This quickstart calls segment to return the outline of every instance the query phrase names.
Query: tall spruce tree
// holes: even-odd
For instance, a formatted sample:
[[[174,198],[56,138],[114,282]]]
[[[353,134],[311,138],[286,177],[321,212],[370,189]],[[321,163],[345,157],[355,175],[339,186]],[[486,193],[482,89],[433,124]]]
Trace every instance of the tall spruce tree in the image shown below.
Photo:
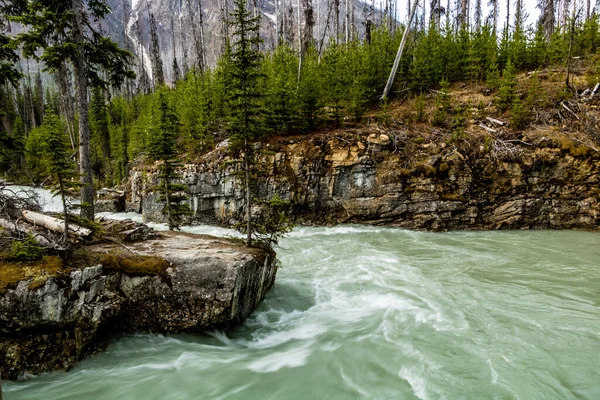
[[[43,62],[48,72],[58,72],[66,61],[73,65],[75,78],[77,106],[79,121],[79,164],[81,180],[81,216],[94,220],[94,197],[90,145],[89,112],[88,90],[90,86],[103,86],[109,83],[118,87],[125,78],[135,76],[128,68],[130,53],[119,48],[117,44],[108,38],[101,35],[94,27],[91,20],[102,20],[111,12],[105,0],[88,1],[85,7],[82,0],[8,0],[4,2],[10,5],[10,19],[23,25],[27,28],[16,37],[17,43],[22,45],[24,56]]]
[[[177,116],[170,106],[166,97],[164,89],[160,89],[158,96],[160,113],[160,120],[158,132],[152,137],[150,145],[150,153],[153,159],[160,162],[159,169],[159,183],[154,189],[159,195],[159,202],[164,202],[162,212],[165,216],[170,230],[178,229],[181,226],[183,217],[191,212],[186,201],[187,197],[185,193],[186,186],[175,182],[182,177],[177,173],[177,169],[180,165],[178,158],[177,145],[177,140],[179,128],[179,121]]]
[[[253,17],[251,12],[246,8],[246,0],[235,0],[230,23],[234,30],[231,54],[231,64],[228,71],[230,83],[229,102],[230,114],[229,132],[233,145],[242,152],[243,156],[246,218],[246,242],[247,246],[252,246],[252,188],[251,169],[254,164],[252,142],[262,136],[262,117],[261,98],[263,94],[261,86],[262,72],[261,73],[262,56],[258,50],[261,40],[258,34],[260,17]]]

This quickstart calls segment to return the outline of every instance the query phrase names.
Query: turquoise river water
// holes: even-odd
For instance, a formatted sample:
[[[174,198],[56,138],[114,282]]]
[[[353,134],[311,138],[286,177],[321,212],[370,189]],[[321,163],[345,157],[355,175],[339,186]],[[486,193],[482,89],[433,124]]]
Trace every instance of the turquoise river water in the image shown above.
[[[284,267],[278,272],[277,283],[257,310],[243,325],[231,330],[172,336],[140,335],[117,338],[105,351],[82,362],[69,372],[55,372],[17,382],[3,382],[4,400],[79,399],[91,400],[138,399],[428,399],[600,399],[600,236],[594,233],[570,231],[528,231],[427,233],[388,228],[342,226],[329,228],[298,228],[283,241],[279,254]],[[198,227],[187,230],[217,234],[227,232],[218,228]]]

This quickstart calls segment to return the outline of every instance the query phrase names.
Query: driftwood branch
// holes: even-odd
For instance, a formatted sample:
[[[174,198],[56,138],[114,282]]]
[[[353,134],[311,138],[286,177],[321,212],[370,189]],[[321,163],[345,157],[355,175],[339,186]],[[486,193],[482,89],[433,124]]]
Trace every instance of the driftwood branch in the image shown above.
[[[64,225],[64,220],[56,218],[43,214],[27,210],[23,210],[22,214],[25,220],[35,225],[38,225],[55,232],[64,233],[65,226]],[[68,234],[74,236],[81,238],[86,238],[92,236],[92,230],[78,226],[73,224],[69,224],[69,230]]]
[[[500,120],[489,117],[486,117],[486,120],[496,125],[503,126],[507,125],[506,124],[506,123]]]
[[[487,126],[482,123],[480,123],[479,126],[485,130],[491,133],[495,133],[498,131],[495,129],[491,128]]]
[[[39,245],[49,248],[57,248],[57,244],[39,232],[33,229],[23,226],[19,226],[17,222],[3,218],[0,218],[0,227],[23,236],[27,235],[31,235]]]
[[[580,120],[579,116],[573,111],[563,102],[561,102],[561,106],[570,113],[578,120]]]

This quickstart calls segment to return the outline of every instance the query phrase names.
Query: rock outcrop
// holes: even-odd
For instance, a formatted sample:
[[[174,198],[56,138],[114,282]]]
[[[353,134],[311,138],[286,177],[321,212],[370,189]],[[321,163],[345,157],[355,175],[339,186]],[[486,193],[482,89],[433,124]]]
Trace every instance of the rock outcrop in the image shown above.
[[[55,369],[66,369],[84,357],[101,348],[105,340],[113,334],[121,332],[154,332],[158,333],[189,332],[230,326],[239,323],[253,311],[274,283],[277,265],[273,257],[260,250],[241,247],[227,240],[204,236],[168,233],[161,238],[131,244],[129,254],[121,253],[115,245],[98,245],[89,249],[92,260],[99,260],[96,265],[74,269],[60,277],[52,277],[34,289],[31,280],[19,282],[15,287],[0,293],[0,374],[5,379],[15,379],[24,374],[34,374]]]
[[[259,196],[267,197],[275,194],[292,202],[295,221],[306,224],[360,223],[393,225],[413,229],[440,230],[473,229],[570,229],[575,228],[596,229],[600,228],[600,157],[597,151],[569,139],[551,140],[539,137],[530,143],[523,140],[513,140],[466,144],[459,140],[451,142],[402,137],[399,131],[376,129],[372,131],[309,136],[298,140],[282,139],[278,142],[267,144],[264,160],[271,174],[258,183]],[[184,181],[188,186],[195,220],[228,225],[243,217],[243,192],[234,172],[235,164],[228,162],[226,149],[218,148],[197,163],[185,165],[183,171]],[[155,196],[147,190],[155,184],[156,175],[151,168],[135,171],[131,180],[132,199],[136,209],[141,208],[146,220],[160,221],[162,217]]]

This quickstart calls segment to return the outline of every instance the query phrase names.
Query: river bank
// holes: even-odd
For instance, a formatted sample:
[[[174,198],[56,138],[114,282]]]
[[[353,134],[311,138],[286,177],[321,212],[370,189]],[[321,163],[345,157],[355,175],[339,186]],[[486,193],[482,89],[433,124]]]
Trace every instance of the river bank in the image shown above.
[[[2,260],[0,263],[0,375],[5,379],[12,379],[57,369],[68,369],[82,359],[105,347],[108,340],[120,333],[139,333],[143,332],[166,333],[197,332],[208,329],[225,328],[241,323],[257,307],[274,283],[277,270],[275,255],[259,249],[247,248],[229,239],[185,233],[163,232],[150,238],[125,245],[106,242],[78,247],[66,261],[53,255],[45,255],[40,261],[20,262]]]
[[[537,131],[507,134],[505,138],[472,135],[465,139],[439,138],[432,132],[407,134],[404,128],[383,127],[373,124],[354,130],[345,129],[326,133],[277,139],[261,145],[266,176],[257,181],[255,191],[258,197],[265,199],[276,195],[291,202],[291,216],[297,223],[307,225],[333,225],[343,223],[356,223],[393,226],[429,231],[519,229],[579,229],[598,230],[600,226],[600,153],[580,141],[560,133]],[[193,216],[190,222],[231,226],[243,217],[243,195],[237,172],[224,143],[213,151],[182,167],[182,183],[187,185]],[[154,165],[141,164],[133,170],[125,189],[128,194],[128,208],[142,213],[145,221],[162,222],[161,207],[151,189],[158,183]]]
[[[130,335],[119,337],[104,351],[81,362],[68,372],[54,372],[23,381],[4,383],[5,400],[62,400],[88,398],[95,400],[189,398],[239,400],[324,398],[338,400],[373,399],[505,398],[598,399],[600,390],[596,377],[600,339],[597,327],[600,320],[598,232],[567,231],[419,232],[393,228],[351,225],[321,228],[298,227],[282,242],[278,253],[282,266],[277,275],[277,283],[246,322],[230,330],[214,330],[199,334],[153,335]],[[230,233],[210,227],[185,227],[193,233]]]

